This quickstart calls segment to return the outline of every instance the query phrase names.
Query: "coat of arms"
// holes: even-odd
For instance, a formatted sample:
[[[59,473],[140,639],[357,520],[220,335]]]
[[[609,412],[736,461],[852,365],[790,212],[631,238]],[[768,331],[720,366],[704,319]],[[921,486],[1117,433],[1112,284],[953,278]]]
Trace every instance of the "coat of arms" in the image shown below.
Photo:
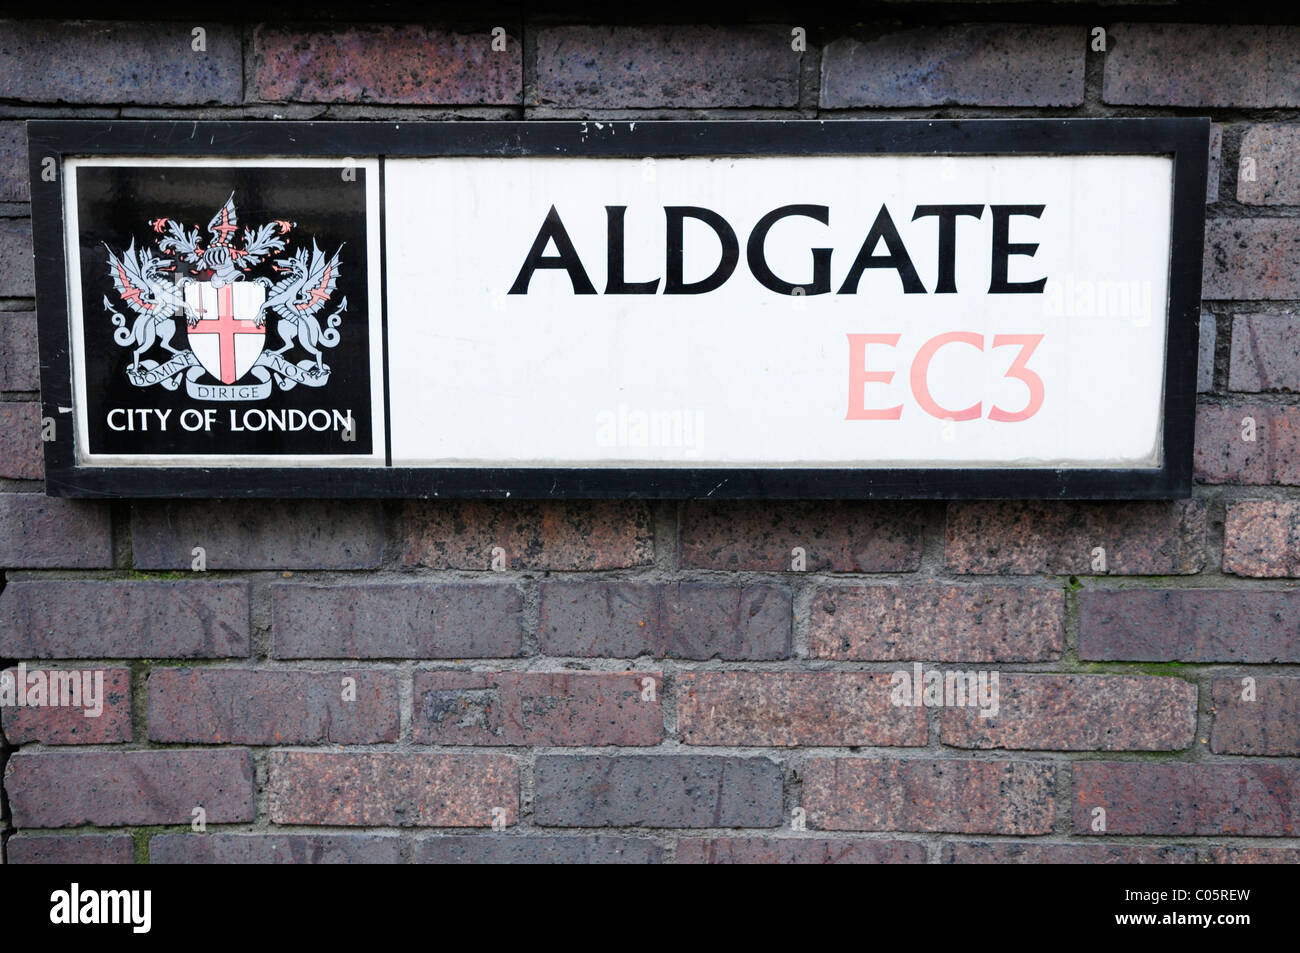
[[[206,226],[210,240],[203,242],[199,229],[165,217],[148,223],[160,237],[154,245],[136,249],[134,239],[120,256],[108,248],[109,271],[120,302],[116,307],[107,295],[103,302],[115,328],[113,340],[133,353],[125,375],[135,387],[158,385],[176,391],[183,378],[188,395],[201,400],[264,400],[275,386],[287,391],[298,385],[321,387],[329,381],[330,366],[324,362],[322,349],[336,347],[347,298],[334,302],[342,247],[327,257],[312,238],[310,251],[301,243],[290,255],[288,248],[294,223],[284,219],[243,229],[241,242],[234,193]],[[268,342],[268,316],[275,320],[275,338]],[[130,318],[117,309],[123,305],[133,314]],[[175,336],[183,329],[183,347]]]

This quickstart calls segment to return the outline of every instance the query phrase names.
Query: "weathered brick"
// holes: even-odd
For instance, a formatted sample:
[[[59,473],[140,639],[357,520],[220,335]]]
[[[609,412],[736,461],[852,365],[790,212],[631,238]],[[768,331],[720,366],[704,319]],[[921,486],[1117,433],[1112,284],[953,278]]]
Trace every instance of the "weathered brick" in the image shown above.
[[[1083,103],[1087,34],[1077,26],[1014,24],[964,24],[952,26],[929,26],[887,32],[867,40],[844,38],[828,43],[822,55],[821,108],[963,105],[1016,106],[1073,106]]]
[[[1234,847],[1212,847],[1209,852],[1209,862],[1217,864],[1300,864],[1300,848]]]
[[[400,716],[398,675],[394,672],[340,669],[331,671],[155,668],[148,677],[148,737],[159,742],[265,745],[280,744],[362,744],[397,741]],[[343,679],[353,680],[349,691]]]
[[[249,596],[247,584],[238,582],[18,580],[9,583],[0,595],[0,658],[199,658],[248,657],[250,650]]]
[[[166,833],[152,836],[149,841],[149,859],[151,864],[342,864],[363,863],[386,864],[400,863],[400,836],[392,834],[353,833],[308,834]]]
[[[1229,390],[1244,392],[1275,391],[1300,391],[1300,315],[1242,314],[1233,318],[1229,373]]]
[[[542,826],[579,827],[632,826],[661,828],[776,827],[782,822],[782,773],[779,764],[766,758],[715,757],[680,755],[631,756],[593,756],[539,755],[536,761],[535,822]]]
[[[1162,846],[1058,843],[1044,844],[1008,842],[949,842],[942,845],[941,862],[948,864],[1196,864],[1195,848],[1184,846]]]
[[[172,749],[148,751],[16,752],[6,766],[4,784],[16,828],[47,827],[190,824],[194,807],[203,807],[209,824],[251,821],[255,814],[253,767],[250,752],[238,749]]]
[[[6,845],[6,863],[11,864],[66,864],[77,865],[132,864],[134,859],[133,839],[130,834],[85,834],[39,835],[20,833],[9,839]]]
[[[30,198],[27,143],[25,125],[20,121],[2,121],[0,125],[0,201],[28,202]],[[3,368],[0,360],[0,381],[3,381]],[[0,27],[0,36],[4,28]]]
[[[1278,124],[1251,125],[1241,141],[1237,183],[1237,197],[1240,202],[1253,205],[1300,205],[1300,124]]]
[[[1179,500],[1171,502],[1096,503],[1090,502],[979,502],[950,504],[948,511],[946,563],[950,570],[963,573],[1028,574],[1093,574],[1094,548],[1103,547],[1109,575],[1194,574],[1205,565],[1206,508],[1203,500]]]
[[[904,572],[919,569],[922,545],[922,517],[917,507],[904,504],[818,501],[793,503],[712,502],[687,502],[682,510],[678,560],[684,568],[727,570],[791,571],[795,548],[803,550],[803,570],[814,572]]]
[[[269,764],[268,799],[271,821],[281,825],[489,827],[494,821],[494,809],[502,809],[507,825],[517,823],[519,804],[519,772],[517,762],[506,755],[403,753],[272,751]]]
[[[1246,701],[1247,688],[1242,677],[1215,678],[1211,687],[1214,717],[1210,743],[1212,752],[1223,754],[1293,756],[1300,755],[1300,678],[1263,676],[1250,677],[1252,698]]]
[[[1225,572],[1244,576],[1263,577],[1300,577],[1300,503],[1282,501],[1248,500],[1227,503],[1224,530],[1223,568]]]
[[[1291,218],[1251,219],[1233,218],[1207,221],[1203,270],[1203,299],[1238,299],[1247,300],[1300,298],[1300,222]]]
[[[959,661],[1042,661],[1060,659],[1064,644],[1064,594],[1056,589],[1006,587],[925,585],[921,586],[822,586],[813,593],[808,629],[810,657],[862,661],[946,660]]]
[[[1105,103],[1130,105],[1263,107],[1300,106],[1300,28],[1291,26],[1118,23],[1109,28],[1102,94]]]
[[[39,359],[37,345],[37,322],[34,312],[0,312],[0,391],[36,391],[39,387]]]
[[[640,656],[741,660],[786,658],[791,654],[792,606],[790,590],[780,585],[616,582],[543,582],[540,588],[540,643],[546,655],[630,658]]]
[[[663,739],[662,672],[495,672],[436,671],[415,673],[413,683],[414,705],[414,741],[420,744],[519,745],[559,746],[654,745]],[[653,695],[647,701],[642,699],[643,681],[650,678]]]
[[[132,739],[130,671],[124,668],[68,669],[9,668],[0,674],[0,681],[16,690],[21,676],[25,677],[27,704],[22,707],[5,707],[0,715],[4,738],[11,744],[21,744],[33,741],[51,745],[72,744],[107,744],[127,742]],[[31,689],[35,680],[41,688],[40,702],[34,705]]]
[[[490,501],[407,501],[403,511],[404,562],[406,566],[491,570],[495,547],[504,550],[507,569],[592,570],[623,568],[649,564],[653,555],[653,538],[648,507],[642,502],[605,501],[541,502]]]
[[[819,757],[806,762],[802,797],[810,828],[825,830],[933,831],[970,833],[1045,834],[1052,830],[1054,769],[1048,764],[999,761],[827,759]]]
[[[678,722],[682,743],[693,745],[782,746],[922,746],[928,742],[928,721],[924,708],[896,706],[891,701],[891,674],[887,673],[827,672],[708,672],[684,672],[677,676]]]
[[[0,477],[16,479],[43,479],[43,447],[41,439],[41,420],[40,405],[35,402],[0,402]]]
[[[516,835],[486,834],[482,835],[426,835],[415,838],[413,859],[415,863],[432,864],[643,864],[662,862],[662,848],[649,838],[612,835]]]
[[[1215,316],[1208,312],[1203,312],[1200,319],[1197,382],[1198,393],[1212,392],[1214,385],[1214,373],[1217,327]]]
[[[941,714],[941,743],[962,748],[997,748],[1031,750],[1182,750],[1192,745],[1196,726],[1197,688],[1181,678],[1095,675],[1037,675],[1001,673],[997,688],[997,712],[989,717],[971,701],[964,707],[943,707]]]
[[[1207,203],[1213,203],[1218,201],[1220,180],[1222,173],[1222,155],[1223,125],[1219,123],[1212,123],[1210,129],[1209,153],[1207,171]]]
[[[593,108],[676,107],[795,106],[798,101],[800,55],[791,50],[791,27],[775,25],[591,26],[567,26],[541,29],[537,37],[537,98],[535,104]]]
[[[1300,407],[1238,404],[1234,405],[1202,405],[1197,407],[1194,458],[1195,476],[1198,481],[1213,484],[1264,485],[1300,485]]]
[[[1080,834],[1098,834],[1092,829],[1095,807],[1105,809],[1105,835],[1191,835],[1296,836],[1300,821],[1295,805],[1300,802],[1300,765],[1293,763],[1204,763],[1076,762],[1073,766],[1073,832]]]
[[[1154,590],[1084,590],[1078,594],[1080,619],[1079,657],[1086,660],[1180,661],[1187,662],[1300,662],[1300,591],[1240,591],[1193,589]]]
[[[926,858],[924,844],[899,840],[799,837],[684,837],[678,841],[676,861],[682,864],[873,864],[924,863]]]
[[[272,586],[273,656],[279,658],[482,658],[518,656],[522,650],[522,593],[516,585],[403,583],[326,586],[279,584]]]
[[[193,50],[192,23],[83,21],[9,20],[0,25],[0,74],[6,77],[6,98],[30,102],[159,105],[239,104],[242,100],[242,58],[239,28],[210,22],[201,24],[206,33],[204,51]]]
[[[421,105],[516,105],[522,100],[522,47],[516,30],[507,33],[504,50],[493,50],[492,32],[459,33],[416,25],[356,27],[307,32],[265,25],[256,27],[253,38],[253,87],[259,100],[322,103],[383,103]]]
[[[102,502],[51,498],[38,493],[0,493],[0,568],[106,568],[112,565],[112,535],[108,505]]]
[[[144,569],[191,569],[194,546],[204,547],[207,569],[357,569],[378,567],[383,555],[383,515],[378,501],[306,500],[280,501],[256,500],[207,500],[153,502],[132,506],[132,537],[135,566]]]
[[[0,219],[0,297],[31,297],[35,294],[31,224],[29,219]],[[0,33],[0,43],[3,43],[3,33]],[[2,66],[0,75],[4,75]]]

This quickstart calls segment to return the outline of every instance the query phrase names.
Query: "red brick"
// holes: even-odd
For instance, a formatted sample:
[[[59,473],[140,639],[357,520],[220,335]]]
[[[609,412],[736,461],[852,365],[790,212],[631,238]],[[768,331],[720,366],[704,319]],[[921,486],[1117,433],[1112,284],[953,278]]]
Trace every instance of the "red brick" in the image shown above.
[[[43,465],[43,445],[41,439],[41,417],[40,404],[33,402],[0,402],[0,477],[15,479],[42,479],[44,474]]]
[[[1080,614],[1079,655],[1081,659],[1204,662],[1300,662],[1300,591],[1164,589],[1160,590],[1084,590],[1078,594]]]
[[[1294,78],[1300,74],[1300,28],[1290,26],[1117,23],[1109,28],[1102,97],[1109,104],[1197,107],[1220,106],[1239,108],[1300,105],[1300,86]]]
[[[1083,103],[1087,34],[1077,26],[1014,24],[967,24],[948,26],[930,24],[922,27],[882,32],[865,41],[848,38],[837,39],[826,46],[822,58],[821,108],[971,105],[1004,106],[1074,106]]]
[[[268,795],[270,819],[277,824],[364,826],[489,827],[494,819],[493,808],[503,808],[507,825],[517,823],[519,805],[519,771],[515,759],[502,755],[476,754],[463,755],[392,752],[354,752],[340,753],[273,751],[270,756]]]
[[[544,654],[559,656],[634,658],[641,655],[698,659],[753,660],[787,658],[791,653],[792,611],[791,592],[783,586],[692,583],[648,583],[616,581],[607,583],[585,582],[542,582],[540,589],[540,641]]]
[[[152,836],[149,841],[149,859],[151,864],[341,864],[364,863],[390,864],[401,863],[400,836],[391,834],[351,833],[310,834],[248,834],[215,833],[165,833]]]
[[[37,348],[37,324],[34,312],[0,312],[0,391],[35,391],[39,389],[39,358]],[[0,123],[0,128],[8,124]]]
[[[947,864],[1196,864],[1196,853],[1193,847],[1099,844],[992,842],[950,842],[943,843],[941,862]]]
[[[891,702],[890,673],[824,672],[708,672],[685,672],[677,675],[678,721],[682,743],[693,745],[776,746],[924,746],[928,739],[928,720],[924,708],[896,706]]]
[[[9,839],[6,845],[6,864],[52,864],[77,865],[132,864],[134,860],[133,839],[130,834],[86,834],[36,835],[20,833]]]
[[[1001,761],[828,759],[815,757],[806,763],[802,795],[809,827],[824,830],[932,831],[970,833],[1045,834],[1052,830],[1054,770],[1049,764]]]
[[[1207,220],[1206,230],[1202,297],[1207,300],[1222,299],[1260,300],[1300,298],[1300,222],[1290,218],[1235,218]]]
[[[0,297],[33,297],[35,292],[33,264],[33,250],[31,224],[29,219],[0,219]],[[0,66],[0,76],[5,74]],[[0,53],[0,62],[4,57]]]
[[[14,745],[34,742],[53,745],[74,744],[107,744],[128,742],[132,739],[130,670],[123,668],[75,668],[58,670],[27,668],[23,670],[30,687],[33,676],[39,672],[45,694],[41,707],[6,707],[0,710],[0,726],[7,741]],[[54,671],[70,673],[59,677],[65,679],[70,676],[77,680],[76,696],[70,696],[71,686],[53,690],[50,680]],[[75,697],[80,705],[55,707],[50,704],[57,691],[65,701]],[[8,668],[0,677],[10,685],[17,686],[18,668]],[[96,702],[92,707],[83,693],[88,673]]]
[[[109,506],[101,501],[73,500],[47,497],[39,493],[0,493],[0,568],[105,568],[113,566],[112,537]]]
[[[1212,751],[1218,754],[1229,754],[1291,756],[1300,755],[1300,678],[1260,676],[1252,676],[1254,700],[1243,699],[1245,688],[1242,677],[1218,677],[1212,682],[1213,726],[1210,743]]]
[[[537,37],[537,96],[535,104],[593,108],[678,107],[795,106],[798,102],[800,55],[791,49],[791,27],[774,25],[699,26],[566,26],[541,29]]]
[[[683,837],[678,842],[676,859],[679,864],[840,864],[925,863],[925,845],[912,841],[851,838],[792,837]]]
[[[1214,847],[1210,849],[1208,859],[1211,864],[1300,864],[1300,848],[1232,847]]]
[[[1097,834],[1092,829],[1094,807],[1106,810],[1106,835],[1191,835],[1296,836],[1300,818],[1295,809],[1300,797],[1300,765],[1289,763],[1244,762],[1231,764],[1205,763],[1076,762],[1073,766],[1073,830],[1079,834]]]
[[[1194,463],[1196,479],[1203,483],[1249,485],[1300,485],[1300,407],[1244,405],[1202,405],[1197,408]],[[1242,435],[1250,435],[1254,439],[1248,440]]]
[[[1227,573],[1257,577],[1294,577],[1300,575],[1300,504],[1294,502],[1258,500],[1227,502],[1224,532],[1223,570]]]
[[[263,25],[254,29],[252,85],[259,100],[322,103],[384,103],[418,105],[517,105],[522,99],[522,49],[517,30],[507,32],[506,49],[494,52],[492,32],[458,33],[416,25],[356,27],[307,32]]]
[[[1237,200],[1245,204],[1270,206],[1300,204],[1300,165],[1296,164],[1300,152],[1300,124],[1275,124],[1249,125],[1241,141],[1237,183]]]
[[[1233,318],[1228,390],[1242,392],[1281,391],[1300,392],[1300,315],[1242,314]]]
[[[1182,750],[1192,745],[1196,726],[1197,690],[1193,684],[1178,678],[1095,675],[1029,675],[1001,673],[997,685],[998,713],[988,718],[976,707],[944,707],[941,713],[941,743],[962,748],[997,748],[1031,750]]]
[[[397,741],[400,716],[399,688],[397,672],[339,669],[333,671],[154,668],[148,679],[148,738],[158,742],[265,745],[280,744],[362,744]],[[356,699],[345,702],[343,678],[352,678]]]
[[[249,751],[237,749],[169,750],[148,751],[16,752],[5,769],[4,787],[8,793],[14,826],[18,828],[190,824],[194,808],[203,807],[208,825],[252,820],[255,814],[253,767]]]
[[[277,658],[463,658],[512,657],[521,654],[523,637],[522,594],[517,585],[402,583],[357,585],[315,586],[300,584],[278,584],[272,587],[273,656]]]
[[[662,862],[662,848],[650,838],[615,835],[505,835],[496,832],[488,834],[454,835],[426,835],[415,838],[412,862],[419,864],[650,864]]]
[[[813,594],[808,631],[810,657],[862,661],[948,660],[955,661],[1046,661],[1060,658],[1064,647],[1064,595],[1060,590],[993,586],[838,586],[818,588]]]
[[[20,121],[0,121],[0,201],[28,202],[30,198],[28,157],[25,124]],[[0,382],[3,381],[3,361],[0,359]]]
[[[1202,500],[1180,500],[1172,502],[1095,503],[1091,502],[980,502],[951,504],[948,511],[946,563],[950,570],[963,573],[1027,574],[1092,574],[1093,549],[1104,548],[1109,575],[1190,574],[1201,571],[1205,557],[1206,509]]]
[[[687,502],[682,509],[678,557],[683,568],[726,570],[791,571],[796,547],[803,550],[804,570],[812,572],[904,572],[919,569],[922,545],[922,519],[918,507],[891,503],[827,502],[792,503]]]
[[[657,671],[591,672],[494,672],[434,671],[414,674],[414,739],[417,744],[579,746],[623,745],[637,746],[658,744],[663,739],[662,673]],[[651,699],[642,700],[642,687],[645,679],[653,680]]]
[[[490,571],[495,547],[504,549],[507,569],[593,570],[623,568],[650,564],[653,554],[653,539],[648,506],[640,502],[576,501],[569,502],[407,501],[403,511],[404,565]]]

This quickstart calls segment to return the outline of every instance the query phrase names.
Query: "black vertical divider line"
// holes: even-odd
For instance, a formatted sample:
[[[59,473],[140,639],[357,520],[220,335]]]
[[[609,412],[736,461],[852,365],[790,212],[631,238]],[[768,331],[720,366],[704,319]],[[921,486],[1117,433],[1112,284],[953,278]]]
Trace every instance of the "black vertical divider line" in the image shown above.
[[[385,466],[392,468],[391,411],[391,397],[389,375],[389,354],[388,307],[386,211],[385,155],[378,155],[378,185],[380,264],[382,375],[382,382],[384,402],[384,420]]]

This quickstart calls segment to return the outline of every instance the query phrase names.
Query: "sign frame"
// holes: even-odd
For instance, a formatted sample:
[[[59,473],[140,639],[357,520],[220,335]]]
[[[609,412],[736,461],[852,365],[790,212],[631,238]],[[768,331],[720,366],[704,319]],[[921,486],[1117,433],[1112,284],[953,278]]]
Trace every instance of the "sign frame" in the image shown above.
[[[27,122],[43,416],[55,420],[54,439],[44,442],[46,494],[59,497],[164,498],[889,499],[1165,499],[1191,496],[1209,118],[871,120],[354,122],[37,120]],[[1166,155],[1173,160],[1161,464],[1157,469],[1015,468],[409,467],[377,466],[197,467],[77,466],[75,453],[69,288],[65,251],[64,158],[89,156],[246,158],[263,157],[378,159],[379,173],[380,280],[386,285],[384,162],[387,157],[651,157],[858,155]],[[388,441],[388,323],[385,302],[382,339],[385,436]]]

